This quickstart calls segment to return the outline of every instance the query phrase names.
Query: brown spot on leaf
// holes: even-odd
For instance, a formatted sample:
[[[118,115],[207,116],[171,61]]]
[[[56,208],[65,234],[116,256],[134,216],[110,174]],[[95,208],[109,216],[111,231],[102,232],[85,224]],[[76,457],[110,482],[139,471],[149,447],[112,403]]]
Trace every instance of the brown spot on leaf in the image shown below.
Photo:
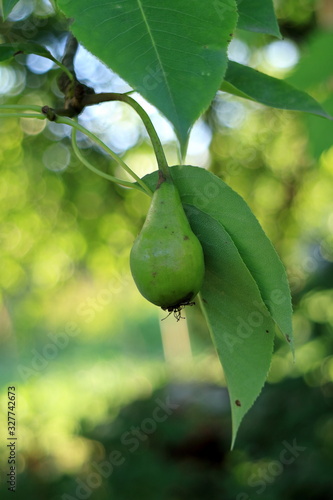
[[[269,330],[266,329],[266,333],[269,333]]]
[[[189,240],[189,236],[185,235],[183,239],[185,240]]]
[[[291,340],[289,336],[290,335],[286,335],[286,338],[289,343],[291,342]]]
[[[241,406],[241,402],[238,400],[235,401],[236,406],[240,407]]]

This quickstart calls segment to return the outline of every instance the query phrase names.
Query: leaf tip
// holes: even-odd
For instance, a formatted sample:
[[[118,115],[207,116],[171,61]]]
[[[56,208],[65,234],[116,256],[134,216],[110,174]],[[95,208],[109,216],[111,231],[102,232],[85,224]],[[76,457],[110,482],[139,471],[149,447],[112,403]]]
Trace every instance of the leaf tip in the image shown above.
[[[283,40],[284,39],[283,35],[282,35],[280,30],[278,26],[277,27],[277,28],[274,33],[274,36],[280,40]]]
[[[184,165],[188,146],[189,138],[189,131],[185,133],[180,132],[182,131],[177,131],[177,136],[179,141],[180,147],[180,164]]]

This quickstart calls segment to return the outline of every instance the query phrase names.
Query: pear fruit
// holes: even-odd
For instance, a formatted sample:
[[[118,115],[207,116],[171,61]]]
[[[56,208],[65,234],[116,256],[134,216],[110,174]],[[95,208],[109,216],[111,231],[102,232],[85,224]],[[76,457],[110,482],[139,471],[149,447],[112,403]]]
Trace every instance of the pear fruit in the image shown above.
[[[130,256],[130,267],[135,282],[142,295],[150,302],[170,312],[179,311],[185,305],[190,304],[200,289],[204,278],[204,257],[202,247],[198,239],[191,229],[189,222],[185,214],[178,191],[172,180],[166,179],[161,175],[156,189],[144,224],[141,231],[133,245]]]

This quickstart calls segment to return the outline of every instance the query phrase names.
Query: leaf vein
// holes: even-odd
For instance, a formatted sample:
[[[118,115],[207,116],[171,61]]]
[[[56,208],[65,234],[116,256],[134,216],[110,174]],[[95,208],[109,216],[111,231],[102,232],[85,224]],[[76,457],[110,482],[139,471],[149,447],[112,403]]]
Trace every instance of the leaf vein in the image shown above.
[[[170,101],[174,110],[174,112],[177,122],[178,127],[179,125],[179,121],[178,114],[173,95],[170,88],[167,78],[167,75],[164,68],[159,51],[158,52],[157,48],[153,34],[151,30],[146,16],[143,7],[141,0],[137,0],[141,13],[149,35],[151,39],[152,44],[157,57],[157,59],[162,71],[162,74],[165,84],[167,90],[170,98]]]

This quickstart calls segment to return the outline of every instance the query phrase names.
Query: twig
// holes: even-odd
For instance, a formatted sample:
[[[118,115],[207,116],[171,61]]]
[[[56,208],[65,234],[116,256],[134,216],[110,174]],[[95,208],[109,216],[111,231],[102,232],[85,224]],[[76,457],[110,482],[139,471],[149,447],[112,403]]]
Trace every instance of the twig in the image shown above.
[[[58,87],[65,96],[64,108],[55,110],[56,115],[67,116],[72,118],[79,115],[83,110],[85,106],[83,102],[85,95],[95,94],[94,89],[82,83],[77,80],[74,68],[74,61],[76,53],[77,53],[78,45],[77,39],[71,34],[69,34],[66,45],[64,55],[62,59],[62,63],[70,72],[74,76],[72,81],[65,72],[62,73],[58,80]]]

